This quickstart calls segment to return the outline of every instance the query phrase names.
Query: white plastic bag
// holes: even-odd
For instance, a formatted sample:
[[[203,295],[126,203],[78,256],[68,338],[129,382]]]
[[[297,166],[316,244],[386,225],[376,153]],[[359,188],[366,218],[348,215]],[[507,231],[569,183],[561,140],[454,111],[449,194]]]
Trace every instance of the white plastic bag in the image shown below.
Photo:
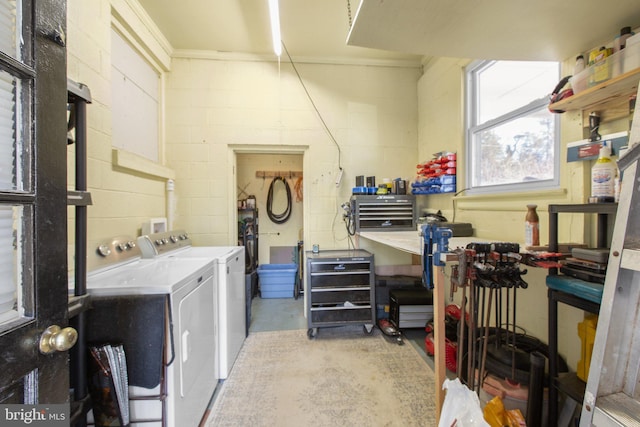
[[[446,379],[443,384],[443,389],[447,390],[439,421],[438,427],[490,427],[483,417],[483,413],[478,396],[464,385],[457,378],[453,380]]]

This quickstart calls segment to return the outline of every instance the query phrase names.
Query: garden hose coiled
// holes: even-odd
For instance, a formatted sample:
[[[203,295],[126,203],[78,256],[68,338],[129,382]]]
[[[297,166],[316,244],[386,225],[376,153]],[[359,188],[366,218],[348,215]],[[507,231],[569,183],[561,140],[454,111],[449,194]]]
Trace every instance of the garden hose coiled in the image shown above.
[[[267,211],[268,216],[271,221],[277,224],[281,224],[286,222],[289,218],[291,214],[292,208],[292,199],[291,190],[285,178],[278,176],[273,179],[269,187],[266,205]],[[283,185],[284,185],[287,197],[287,206],[283,213],[277,214],[273,212],[273,190],[275,185],[278,181],[282,181]]]

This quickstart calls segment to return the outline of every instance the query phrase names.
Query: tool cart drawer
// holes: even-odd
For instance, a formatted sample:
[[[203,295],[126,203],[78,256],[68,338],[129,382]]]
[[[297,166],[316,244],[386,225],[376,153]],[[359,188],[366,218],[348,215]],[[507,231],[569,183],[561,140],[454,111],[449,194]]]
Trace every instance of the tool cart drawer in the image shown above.
[[[316,327],[331,324],[332,327],[337,323],[366,323],[371,322],[371,305],[361,306],[356,305],[352,307],[338,306],[329,306],[311,307],[311,321]]]
[[[330,288],[352,286],[369,286],[370,280],[370,273],[367,271],[363,272],[357,272],[342,274],[311,273],[311,281],[309,282],[312,289],[315,288],[328,287]]]
[[[343,303],[346,301],[353,303],[363,303],[370,304],[370,287],[338,287],[334,288],[322,287],[324,288],[313,287],[311,290],[311,298],[314,304],[338,304]]]
[[[332,260],[318,260],[311,264],[311,274],[318,274],[322,273],[329,274],[342,274],[363,273],[368,274],[370,271],[370,261],[341,261],[343,262]]]

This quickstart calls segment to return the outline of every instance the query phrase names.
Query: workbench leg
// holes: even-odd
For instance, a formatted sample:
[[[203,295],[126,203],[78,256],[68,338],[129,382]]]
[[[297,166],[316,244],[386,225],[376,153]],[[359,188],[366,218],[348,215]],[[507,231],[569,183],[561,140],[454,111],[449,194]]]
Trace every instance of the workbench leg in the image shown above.
[[[558,353],[557,330],[558,308],[554,289],[548,289],[548,339],[549,361],[549,377],[548,400],[548,427],[554,427],[557,425],[558,400],[558,391],[555,384],[558,373]]]
[[[434,362],[436,397],[436,419],[439,422],[441,412],[445,396],[445,391],[441,388],[446,377],[445,352],[445,309],[444,305],[445,291],[444,287],[445,283],[444,271],[444,267],[436,267],[436,273],[434,282],[433,297],[434,319]]]

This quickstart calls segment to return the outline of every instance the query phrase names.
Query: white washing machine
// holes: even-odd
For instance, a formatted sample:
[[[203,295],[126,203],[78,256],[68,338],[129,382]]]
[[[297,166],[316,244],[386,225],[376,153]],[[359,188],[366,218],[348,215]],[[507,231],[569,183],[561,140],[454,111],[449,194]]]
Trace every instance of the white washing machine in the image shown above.
[[[139,248],[131,238],[116,238],[100,246],[97,253],[104,266],[87,277],[87,290],[91,296],[93,309],[88,312],[88,335],[91,341],[123,341],[128,364],[131,425],[158,426],[197,426],[205,413],[218,382],[216,355],[215,313],[216,309],[215,274],[213,265],[205,259],[142,259]]]
[[[187,232],[180,230],[141,236],[137,239],[144,258],[151,259],[207,259],[216,266],[217,274],[217,301],[218,307],[216,320],[218,337],[217,350],[218,374],[220,379],[227,378],[245,340],[246,336],[246,318],[245,261],[244,246],[198,247],[193,247]]]

